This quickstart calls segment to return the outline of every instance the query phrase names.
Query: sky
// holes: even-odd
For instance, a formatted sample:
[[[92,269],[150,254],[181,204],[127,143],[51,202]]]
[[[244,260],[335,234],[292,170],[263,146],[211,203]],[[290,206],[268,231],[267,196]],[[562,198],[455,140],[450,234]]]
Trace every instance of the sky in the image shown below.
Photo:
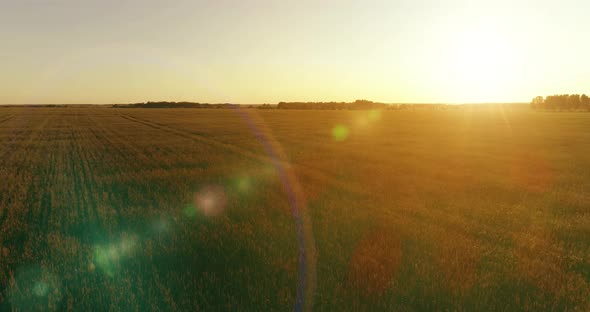
[[[0,104],[103,104],[154,101],[187,101],[217,103],[276,103],[280,101],[351,101],[362,99],[391,103],[529,102],[534,96],[561,93],[589,93],[590,55],[590,0],[492,0],[406,0],[322,1],[220,0],[212,1],[186,0],[0,0]]]

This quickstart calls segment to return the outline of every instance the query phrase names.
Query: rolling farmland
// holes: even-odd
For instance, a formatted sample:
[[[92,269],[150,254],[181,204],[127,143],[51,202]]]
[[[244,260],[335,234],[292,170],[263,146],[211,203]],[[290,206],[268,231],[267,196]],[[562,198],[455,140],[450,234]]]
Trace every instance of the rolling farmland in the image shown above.
[[[590,113],[546,113],[500,106],[477,109],[394,111],[303,111],[216,109],[19,108],[0,108],[0,310],[211,310],[290,310],[294,308],[324,310],[590,310],[590,133]]]

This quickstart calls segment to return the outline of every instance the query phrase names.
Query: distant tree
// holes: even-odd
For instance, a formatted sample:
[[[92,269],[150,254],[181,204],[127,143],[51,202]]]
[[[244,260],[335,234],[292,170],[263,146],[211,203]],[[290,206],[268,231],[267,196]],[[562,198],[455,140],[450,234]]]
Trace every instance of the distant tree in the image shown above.
[[[580,98],[581,108],[582,109],[584,109],[590,111],[590,96],[589,98],[586,94],[582,94]]]
[[[567,99],[567,107],[565,107],[569,110],[575,110],[579,109],[581,105],[580,102],[580,95],[578,94],[571,94],[573,95],[569,95]]]
[[[586,110],[590,111],[590,97],[585,94],[563,94],[559,95],[553,95],[547,96],[543,101],[543,97],[539,96],[535,97],[531,102],[531,106],[533,109],[537,109],[556,110],[560,111],[565,110]]]
[[[531,107],[534,109],[541,109],[545,108],[544,105],[544,99],[542,96],[538,96],[534,98],[533,99],[531,102]]]
[[[275,108],[282,109],[305,109],[328,110],[357,110],[380,109],[386,109],[390,106],[388,104],[380,103],[376,103],[371,101],[363,100],[358,100],[352,103],[338,102],[279,102]]]
[[[563,107],[562,98],[563,97],[556,95],[552,95],[554,96],[548,96],[545,98],[544,107],[545,109],[552,110],[557,110]]]

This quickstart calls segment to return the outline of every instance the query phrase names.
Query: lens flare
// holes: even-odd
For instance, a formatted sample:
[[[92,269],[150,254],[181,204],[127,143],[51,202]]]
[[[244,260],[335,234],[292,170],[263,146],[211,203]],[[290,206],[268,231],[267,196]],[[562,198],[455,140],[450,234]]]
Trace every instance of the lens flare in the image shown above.
[[[194,198],[194,203],[197,209],[205,216],[209,217],[213,217],[218,216],[222,214],[225,208],[227,201],[224,189],[220,186],[206,186],[197,193]]]
[[[49,287],[47,283],[40,281],[42,282],[36,282],[34,287],[33,290],[33,294],[37,296],[38,297],[43,297],[47,295],[49,290]]]
[[[94,249],[93,258],[93,262],[90,266],[96,266],[105,274],[111,277],[113,277],[116,270],[116,264],[114,259],[112,259],[110,254],[104,246],[96,246]]]
[[[359,113],[357,118],[356,119],[356,126],[362,128],[369,126],[371,124],[376,122],[381,119],[381,111],[379,110],[371,110],[371,111]]]
[[[237,190],[241,193],[248,193],[251,191],[253,183],[252,178],[249,176],[242,176],[237,178],[236,182],[235,182]]]
[[[372,110],[368,112],[368,117],[367,117],[370,122],[374,122],[379,120],[381,117],[381,111],[377,110]]]
[[[93,257],[93,261],[89,266],[89,271],[93,271],[96,266],[105,274],[110,277],[114,277],[115,273],[119,270],[121,260],[130,257],[134,251],[136,246],[137,240],[134,236],[129,237],[124,237],[118,242],[114,242],[107,245],[98,245],[94,247]]]
[[[267,164],[259,171],[265,176],[276,176],[277,172],[275,166],[271,163]]]
[[[369,118],[368,118],[364,116],[361,116],[356,119],[356,125],[359,127],[364,127],[368,126],[369,122]]]
[[[46,269],[39,266],[35,266],[18,269],[15,275],[15,279],[8,292],[8,300],[14,310],[31,311],[56,311],[61,300],[62,296],[60,289],[60,282],[57,277]]]
[[[346,126],[342,125],[336,125],[332,130],[332,135],[335,141],[343,141],[347,139],[349,135],[349,130]]]
[[[183,210],[183,213],[186,217],[191,218],[195,217],[197,213],[197,209],[195,205],[193,203],[189,203]]]
[[[272,132],[260,115],[253,110],[248,110],[236,109],[240,114],[258,139],[263,143],[264,149],[267,155],[270,159],[276,173],[287,193],[288,199],[296,226],[298,250],[298,278],[296,298],[294,307],[294,311],[311,311],[314,305],[313,300],[316,282],[316,269],[317,255],[310,217],[307,211],[307,201],[302,187],[296,176],[293,166],[289,165],[289,160],[279,141],[272,135]]]
[[[169,218],[164,216],[160,216],[160,217],[154,220],[152,224],[152,228],[154,232],[158,234],[162,234],[168,232],[170,227],[170,222]]]

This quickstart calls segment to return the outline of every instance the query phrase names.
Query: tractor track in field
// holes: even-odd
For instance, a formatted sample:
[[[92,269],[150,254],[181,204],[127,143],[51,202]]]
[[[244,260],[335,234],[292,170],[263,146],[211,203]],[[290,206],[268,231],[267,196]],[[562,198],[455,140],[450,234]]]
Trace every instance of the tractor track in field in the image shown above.
[[[55,152],[51,150],[48,146],[42,145],[38,146],[44,146],[36,151],[46,161],[42,161],[35,170],[35,176],[41,177],[38,181],[31,184],[36,190],[34,198],[36,199],[30,208],[31,213],[28,215],[34,219],[28,222],[34,225],[32,232],[36,236],[33,244],[35,253],[42,254],[47,248],[47,239],[49,227],[49,220],[52,213],[53,200],[51,187],[54,185],[55,173]],[[45,132],[39,131],[38,141],[43,142],[45,138],[44,136]],[[44,127],[52,121],[53,117],[49,117],[43,120]]]
[[[83,119],[75,118],[80,124],[71,127],[80,130],[72,139],[72,145],[71,149],[75,155],[70,158],[77,159],[77,163],[70,164],[75,192],[74,196],[80,214],[83,218],[83,224],[89,225],[94,233],[89,234],[97,234],[106,230],[102,214],[107,213],[104,207],[99,205],[106,191],[111,190],[105,183],[97,180],[97,174],[109,169],[105,166],[111,161],[135,166],[138,160],[134,160],[122,150],[121,145],[116,143],[117,136],[107,127],[102,126],[93,116],[83,116]],[[124,224],[120,205],[109,205],[115,214],[117,224]],[[83,148],[83,145],[91,146],[96,149]],[[109,199],[112,194],[108,193]]]
[[[8,216],[8,208],[6,207],[0,211],[0,228],[1,230],[2,226],[6,220]],[[4,204],[1,205],[4,206]]]
[[[113,151],[120,159],[125,161],[130,165],[135,164],[124,152],[112,139],[109,135],[104,135],[107,131],[107,127],[101,127],[102,133],[98,130],[91,127],[90,126],[89,130],[96,140],[96,141]],[[120,225],[122,224],[122,214],[119,205],[112,205],[112,209],[114,210],[117,220],[117,224]],[[104,181],[101,187],[96,184],[97,190],[102,190],[104,193],[105,187]],[[111,196],[110,194],[107,196]]]
[[[223,148],[231,151],[237,154],[251,158],[263,161],[271,161],[268,157],[225,143],[218,141],[206,138],[201,135],[196,134],[186,130],[182,130],[163,124],[151,121],[146,120],[139,118],[126,115],[121,115],[121,117],[130,121],[142,124],[149,127],[162,131],[174,134],[178,136],[186,138],[203,143],[214,146]]]
[[[28,194],[36,194],[36,196],[30,196],[31,201],[27,204],[27,224],[38,224],[36,221],[39,215],[35,215],[35,211],[34,207],[37,207],[37,204],[40,203],[42,195],[41,197],[38,192],[39,186],[44,182],[37,183],[33,176],[37,176],[43,168],[36,168],[32,167],[28,167],[26,171],[32,170],[33,178],[29,186]],[[22,148],[28,150],[35,146],[37,142],[41,142],[43,133],[42,129],[46,127],[49,122],[49,118],[45,118],[36,129],[33,130],[29,138]],[[37,153],[41,154],[41,150],[36,150]]]
[[[152,121],[128,115],[121,115],[122,118],[162,131],[164,131],[178,136],[225,149],[243,156],[260,161],[272,161],[268,156],[258,154],[233,145],[204,137],[189,130],[175,128],[166,124]],[[387,212],[399,221],[408,218],[418,220],[428,220],[431,225],[443,230],[455,232],[469,237],[470,233],[455,224],[448,222],[441,224],[441,218],[429,215],[431,209],[425,208],[422,208],[411,211],[392,209]],[[339,189],[361,195],[370,195],[370,191],[363,190],[353,187],[334,178],[323,172],[300,165],[295,165],[298,172],[331,184],[335,187]],[[497,228],[490,226],[480,225],[480,227],[485,227],[487,233],[497,233]],[[282,165],[293,166],[284,161],[281,161]],[[511,237],[509,234],[502,237],[507,239]]]
[[[13,115],[9,115],[9,116],[2,119],[0,119],[0,123],[6,122],[7,121],[13,118],[15,116]]]
[[[92,223],[98,225],[99,228],[102,228],[102,220],[99,213],[97,205],[96,196],[96,192],[98,189],[98,185],[97,185],[93,175],[94,169],[92,164],[96,165],[97,161],[93,161],[92,155],[90,154],[88,149],[82,149],[80,142],[85,141],[80,135],[77,146],[78,151],[78,155],[81,155],[80,167],[82,175],[82,180],[84,183],[82,188],[85,201],[91,215],[93,214],[94,216]]]
[[[141,151],[134,146],[127,140],[122,139],[123,135],[114,129],[110,127],[100,127],[104,134],[100,134],[97,130],[92,129],[91,131],[93,132],[97,139],[109,144],[104,145],[113,149],[120,156],[122,160],[126,161],[128,166],[134,165],[132,166],[138,167],[138,159],[150,161],[145,155],[145,153]],[[129,152],[130,150],[134,153],[132,157]],[[124,149],[120,147],[124,145]]]
[[[164,124],[155,122],[132,116],[120,114],[120,116],[125,119],[140,124],[181,137],[227,150],[242,156],[265,163],[275,161],[284,166],[307,176],[330,184],[345,191],[360,195],[370,195],[370,192],[360,188],[351,186],[327,174],[316,169],[312,169],[300,164],[294,165],[283,160],[273,160],[269,157],[265,155],[261,155],[237,146],[211,139],[184,129],[180,129]]]
[[[35,222],[36,213],[35,209],[37,202],[38,196],[30,196],[22,201],[23,209],[15,212],[15,218],[25,220],[25,228],[16,228],[5,237],[3,236],[2,247],[7,249],[10,254],[15,255],[22,254],[27,247],[33,247],[33,253],[39,252],[36,248],[40,240],[36,238],[39,228],[39,223]],[[40,150],[34,148],[36,144],[42,137],[42,131],[48,123],[48,118],[44,118],[41,122],[34,124],[30,120],[25,126],[33,125],[26,132],[26,139],[22,139],[22,144],[7,157],[1,157],[3,163],[14,164],[15,174],[21,176],[28,184],[26,194],[35,194],[36,181],[31,173],[35,173],[35,163],[30,163],[23,161],[21,153],[29,153],[28,156],[37,156],[33,153],[40,153]],[[18,265],[10,256],[7,262],[3,264],[2,270],[5,276],[9,276]],[[8,283],[4,283],[0,285],[0,310],[6,307],[6,300],[6,292],[8,287]],[[9,207],[5,207],[1,220],[0,225],[7,221]]]
[[[11,150],[5,148],[6,145],[13,145],[11,144],[20,140],[19,136],[11,135],[9,141],[7,142],[2,143],[2,148],[0,152],[0,166],[5,163],[8,157],[4,156],[9,153]],[[11,116],[8,118],[3,119],[0,123],[2,123],[9,120],[13,118],[15,116]],[[29,137],[33,134],[32,129],[28,135]],[[5,144],[8,143],[10,144]]]
[[[55,155],[51,154],[49,161],[50,164],[48,169],[42,173],[44,178],[44,185],[41,186],[42,191],[40,196],[39,205],[39,215],[37,219],[39,223],[39,233],[41,237],[38,241],[37,249],[39,250],[43,249],[47,247],[47,238],[49,226],[49,221],[52,211],[52,205],[53,203],[51,189],[52,183],[55,176],[55,166],[52,164],[55,159]]]
[[[95,126],[99,127],[94,120],[88,116],[84,116],[83,125],[78,125],[74,124],[72,128],[78,129],[73,138],[72,149],[78,162],[71,162],[73,182],[75,189],[75,196],[80,212],[84,219],[83,223],[90,227],[82,230],[82,239],[86,240],[91,239],[86,235],[93,235],[103,231],[104,227],[103,221],[98,206],[99,195],[101,188],[95,179],[95,173],[101,169],[99,167],[102,162],[98,157],[102,153],[92,153],[92,150],[83,148],[82,141],[86,145],[97,147],[101,145],[101,140],[90,130]],[[74,122],[82,122],[78,115]]]
[[[107,175],[119,181],[122,179],[136,176],[138,172],[145,170],[145,164],[155,164],[157,160],[138,149],[131,140],[125,140],[123,134],[115,130],[114,127],[103,127],[100,122],[96,121],[91,117],[93,124],[96,124],[96,127],[89,127],[92,137],[100,145],[110,152],[111,160],[119,164],[124,164],[125,170],[125,174],[121,176],[121,171],[108,172]],[[95,184],[98,189],[106,189],[111,191],[110,196],[117,196],[120,201],[127,202],[128,200],[125,190],[115,190],[111,187],[103,187],[109,183],[102,180],[103,188],[99,187]],[[113,205],[113,209],[120,224],[124,224],[123,215],[121,209],[122,205]],[[92,173],[96,174],[104,171],[94,169]],[[102,163],[105,159],[99,159],[96,163]],[[114,117],[118,119],[118,116],[112,116]]]
[[[206,138],[201,135],[193,133],[188,130],[180,129],[164,124],[147,120],[141,118],[125,115],[120,115],[124,119],[145,125],[154,129],[167,132],[178,136],[225,149],[243,156],[260,161],[271,161],[269,157],[262,155],[225,143]],[[401,211],[394,209],[387,211],[391,216],[399,220],[406,218],[420,220],[425,218],[430,219],[430,223],[438,228],[446,230],[453,230],[458,233],[466,235],[466,231],[456,229],[453,224],[437,224],[441,221],[434,217],[428,217],[429,209],[416,209],[411,213],[407,211]],[[328,174],[301,165],[297,165],[297,171],[325,182],[331,183],[335,187],[350,192],[361,195],[370,195],[370,191],[360,190],[333,178]],[[494,227],[488,227],[488,233],[494,233]],[[281,161],[282,164],[289,166],[286,162]]]
[[[214,146],[219,147],[249,158],[261,161],[271,161],[270,157],[252,152],[239,147],[204,137],[187,130],[175,128],[167,125],[131,116],[121,115],[124,119],[147,126],[160,131],[164,131],[183,138],[192,140]],[[436,218],[427,216],[428,209],[416,209],[412,215],[406,211],[400,211],[393,209],[388,212],[393,218],[431,219],[431,223],[435,224]],[[333,179],[327,174],[323,172],[319,172],[314,169],[304,168],[298,164],[297,170],[332,183],[335,187],[348,191],[353,190],[357,193],[361,193],[348,186],[342,185]],[[115,142],[113,139],[127,147],[131,146],[128,141],[121,139],[120,133],[108,128],[102,128],[114,135],[112,136],[101,136],[109,142]],[[451,224],[438,226],[438,228],[449,230],[452,226]],[[118,150],[122,157],[126,154]],[[139,155],[144,155],[138,151],[134,151]],[[281,161],[282,164],[289,165],[287,162]],[[455,232],[462,233],[465,231],[458,231],[455,228]],[[95,134],[98,139],[101,134]],[[493,228],[488,230],[492,232]]]
[[[75,207],[76,207],[78,217],[82,219],[83,224],[90,224],[90,218],[89,213],[84,202],[84,198],[81,194],[81,187],[83,182],[79,176],[78,171],[75,160],[78,159],[77,150],[75,141],[74,128],[70,129],[71,135],[69,141],[70,145],[68,149],[69,155],[69,178],[71,179],[72,187],[71,189]]]
[[[129,153],[124,152],[123,149],[118,146],[113,139],[117,137],[114,136],[115,132],[105,127],[101,127],[102,133],[98,129],[92,128],[87,129],[90,131],[97,141],[100,141],[103,146],[107,146],[113,150],[122,160],[129,161],[130,164],[134,164],[136,162],[131,161],[132,159],[129,155]],[[112,136],[106,135],[104,134],[108,132],[114,135]]]

